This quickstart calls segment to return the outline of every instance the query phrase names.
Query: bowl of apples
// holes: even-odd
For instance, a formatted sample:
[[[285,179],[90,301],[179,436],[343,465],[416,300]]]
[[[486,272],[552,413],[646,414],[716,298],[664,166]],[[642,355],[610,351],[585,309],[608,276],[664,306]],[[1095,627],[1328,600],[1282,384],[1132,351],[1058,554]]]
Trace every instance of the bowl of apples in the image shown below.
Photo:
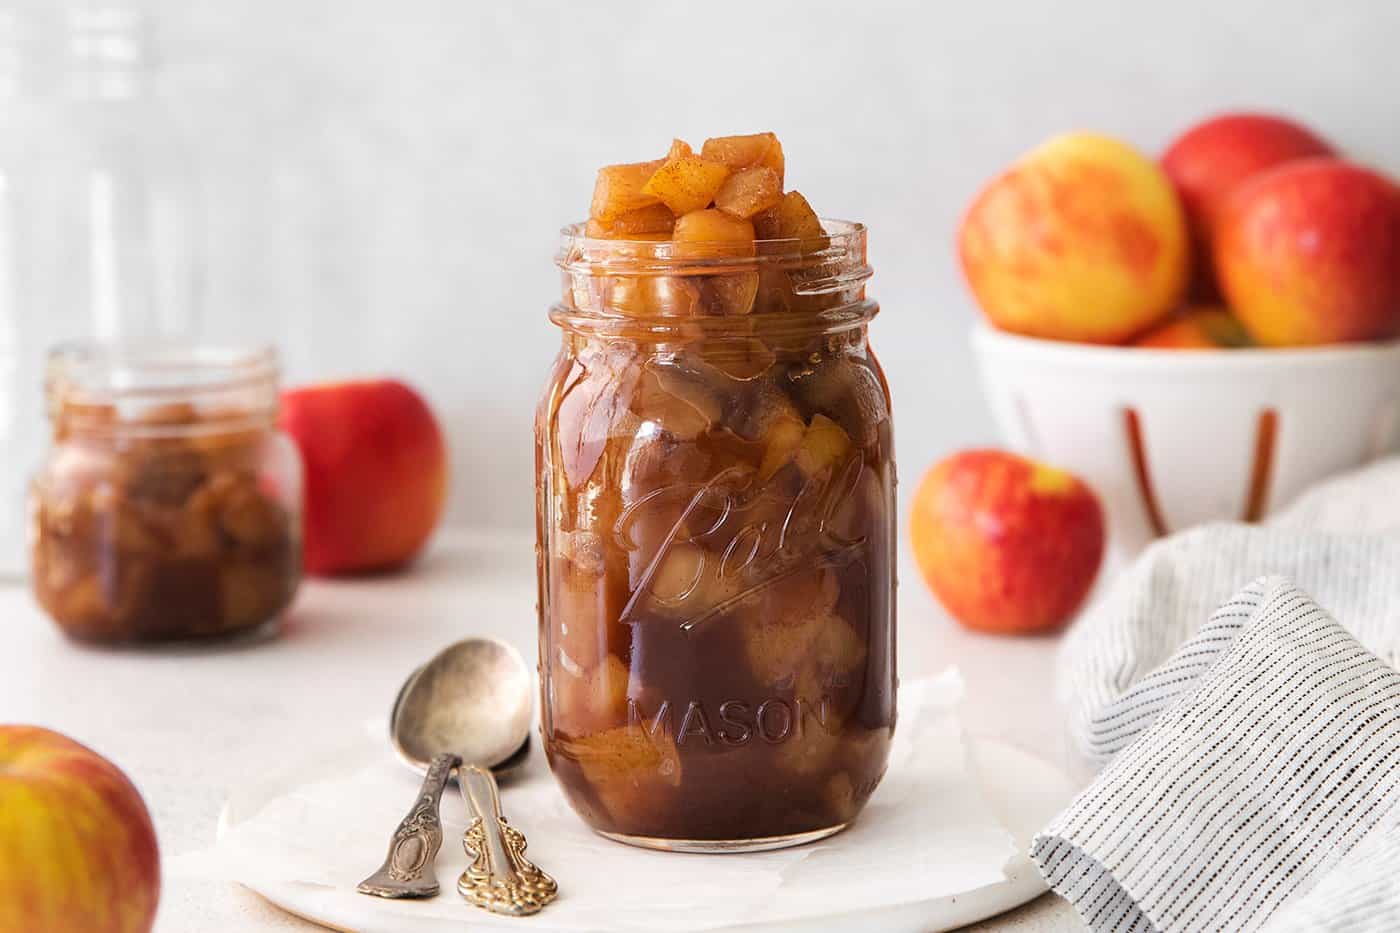
[[[1019,452],[1063,466],[1086,478],[1104,501],[1114,549],[1129,554],[1160,535],[1211,520],[1258,520],[1328,474],[1363,464],[1396,449],[1400,404],[1400,187],[1384,174],[1346,159],[1321,137],[1294,121],[1262,114],[1228,114],[1205,121],[1177,139],[1158,162],[1107,136],[1077,132],[1053,138],[987,183],[968,209],[958,233],[958,252],[968,284],[986,319],[972,334],[986,393],[1007,443]]]

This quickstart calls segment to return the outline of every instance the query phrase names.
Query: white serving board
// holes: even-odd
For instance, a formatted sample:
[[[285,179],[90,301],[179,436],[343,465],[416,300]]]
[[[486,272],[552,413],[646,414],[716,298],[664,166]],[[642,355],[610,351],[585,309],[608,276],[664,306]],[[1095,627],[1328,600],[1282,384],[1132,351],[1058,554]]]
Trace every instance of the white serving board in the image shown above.
[[[924,933],[953,929],[1006,911],[1041,895],[1047,888],[1025,854],[1017,854],[1003,867],[1003,881],[932,899],[890,898],[852,905],[850,910],[778,922],[734,923],[731,916],[712,927],[751,933],[846,933],[853,929],[878,929],[887,933]],[[974,738],[968,740],[968,766],[983,778],[983,794],[1012,837],[1018,853],[1025,853],[1031,837],[1071,800],[1074,788],[1066,775],[1046,761],[998,741]],[[284,910],[331,929],[359,933],[454,933],[500,927],[463,903],[460,916],[450,920],[432,916],[406,917],[405,902],[390,902],[358,894],[351,887],[255,880],[241,883]],[[265,785],[230,798],[220,822],[223,829],[234,826],[282,792],[276,785]],[[439,857],[438,875],[444,886],[439,898],[454,898],[455,873],[448,865],[454,840],[448,838]],[[531,933],[557,933],[548,909],[537,916],[510,922]],[[750,855],[672,856],[729,862]],[[567,895],[568,866],[546,865],[562,882]],[[966,859],[964,854],[950,851],[931,855],[950,860]],[[824,845],[838,845],[855,835],[839,835]],[[905,806],[919,806],[924,797],[915,796]],[[775,896],[785,896],[781,886]]]

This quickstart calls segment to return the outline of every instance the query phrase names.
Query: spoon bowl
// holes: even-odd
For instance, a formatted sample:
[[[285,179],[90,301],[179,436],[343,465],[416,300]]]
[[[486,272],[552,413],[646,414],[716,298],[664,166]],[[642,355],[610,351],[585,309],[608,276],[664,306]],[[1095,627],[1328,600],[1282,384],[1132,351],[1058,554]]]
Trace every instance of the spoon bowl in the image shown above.
[[[408,678],[395,701],[390,718],[391,741],[398,757],[412,769],[424,774],[435,756],[444,753],[456,753],[466,762],[494,770],[509,763],[514,771],[528,755],[534,695],[531,671],[519,652],[507,643],[491,638],[472,638],[455,643],[436,655]]]

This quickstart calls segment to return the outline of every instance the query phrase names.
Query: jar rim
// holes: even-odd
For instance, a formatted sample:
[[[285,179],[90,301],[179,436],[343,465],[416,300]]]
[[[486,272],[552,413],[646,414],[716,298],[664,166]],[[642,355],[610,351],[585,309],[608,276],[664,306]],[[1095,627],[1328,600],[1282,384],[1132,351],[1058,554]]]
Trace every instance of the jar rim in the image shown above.
[[[758,239],[749,254],[747,244],[635,239],[610,239],[587,236],[585,223],[565,226],[556,263],[563,275],[563,300],[551,308],[550,319],[565,330],[656,339],[745,337],[751,329],[750,317],[762,317],[767,332],[835,332],[867,323],[878,307],[865,297],[865,285],[874,273],[867,259],[867,228],[862,223],[821,217],[823,232],[821,237]],[[694,314],[675,309],[638,310],[613,301],[616,290],[634,289],[640,281],[670,282],[670,290],[693,294],[718,279],[752,289],[755,278],[761,286],[766,278],[810,303],[800,309],[784,301],[745,311]]]
[[[50,417],[56,420],[87,409],[107,408],[119,424],[130,425],[134,414],[162,405],[187,403],[212,413],[211,420],[269,420],[276,415],[281,367],[277,350],[270,345],[206,344],[181,340],[141,341],[82,339],[56,344],[46,355],[45,387]]]
[[[697,241],[683,244],[687,252],[713,247],[717,255],[702,257],[678,253],[674,240],[588,237],[584,222],[569,224],[560,229],[560,247],[555,264],[565,272],[604,275],[617,273],[683,275],[739,272],[768,267],[829,263],[846,258],[864,263],[868,227],[858,222],[822,217],[823,245],[818,249],[810,249],[811,240],[798,238],[754,239],[754,256],[726,255],[724,249],[733,243]]]

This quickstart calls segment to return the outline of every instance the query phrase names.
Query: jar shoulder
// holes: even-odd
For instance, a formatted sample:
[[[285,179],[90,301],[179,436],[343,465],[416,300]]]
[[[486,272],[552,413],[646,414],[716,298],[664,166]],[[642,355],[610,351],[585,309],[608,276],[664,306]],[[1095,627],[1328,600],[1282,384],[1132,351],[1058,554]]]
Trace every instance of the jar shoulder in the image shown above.
[[[820,418],[840,428],[856,446],[877,444],[888,431],[891,405],[887,380],[874,354],[865,343],[827,348],[776,349],[756,340],[738,345],[713,347],[648,348],[625,344],[565,346],[553,365],[537,409],[537,439],[587,445],[606,439],[643,446],[669,439],[691,440],[705,433],[743,446],[773,441],[775,432],[791,432]]]

